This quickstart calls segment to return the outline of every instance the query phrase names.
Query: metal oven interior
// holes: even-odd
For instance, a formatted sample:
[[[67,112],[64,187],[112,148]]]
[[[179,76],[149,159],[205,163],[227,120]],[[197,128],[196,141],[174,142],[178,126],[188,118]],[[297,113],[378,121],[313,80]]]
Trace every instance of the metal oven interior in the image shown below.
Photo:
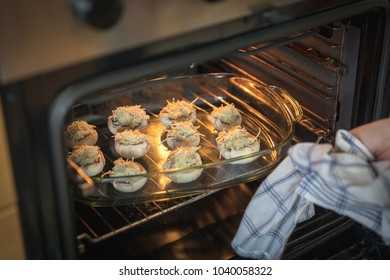
[[[296,10],[303,3],[297,2],[275,10],[261,11],[237,20],[159,41],[152,44],[106,56],[34,77],[8,83],[2,87],[1,94],[3,101],[14,171],[23,168],[23,176],[15,173],[28,258],[136,259],[238,259],[230,247],[230,242],[236,231],[245,207],[258,186],[260,181],[245,183],[226,189],[184,198],[112,207],[93,207],[74,202],[66,166],[63,133],[67,113],[82,97],[92,96],[95,92],[165,75],[172,76],[187,74],[222,72],[234,73],[287,89],[303,108],[305,117],[297,124],[294,142],[331,142],[338,127],[348,129],[373,120],[389,116],[390,102],[389,49],[390,41],[389,20],[390,4],[386,1],[346,1],[339,5],[330,5],[317,12],[305,7],[305,16]],[[390,249],[383,245],[377,236],[351,220],[319,207],[314,218],[298,226],[288,242],[283,259],[349,259],[374,258],[389,259]],[[283,17],[284,9],[295,16],[292,23]]]

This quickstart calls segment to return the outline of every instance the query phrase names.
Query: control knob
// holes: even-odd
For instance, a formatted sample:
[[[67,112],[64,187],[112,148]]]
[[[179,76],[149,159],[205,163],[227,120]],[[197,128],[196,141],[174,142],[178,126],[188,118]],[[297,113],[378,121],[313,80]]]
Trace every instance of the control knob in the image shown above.
[[[100,29],[106,29],[114,25],[119,19],[121,14],[122,8],[122,0],[70,0],[72,9],[73,9],[77,16],[95,28]]]

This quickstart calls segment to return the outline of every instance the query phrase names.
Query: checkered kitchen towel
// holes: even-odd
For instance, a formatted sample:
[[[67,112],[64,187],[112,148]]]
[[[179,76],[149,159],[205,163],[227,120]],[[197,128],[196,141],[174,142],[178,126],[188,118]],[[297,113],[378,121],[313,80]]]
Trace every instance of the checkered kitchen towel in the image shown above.
[[[232,247],[239,256],[255,259],[280,259],[288,238],[298,222],[311,218],[314,214],[314,204],[347,216],[362,224],[380,235],[386,244],[390,244],[390,161],[375,162],[373,156],[359,140],[345,130],[339,130],[336,135],[335,148],[330,144],[300,143],[290,148],[288,155],[268,177],[264,180],[248,205],[238,230],[232,242]]]

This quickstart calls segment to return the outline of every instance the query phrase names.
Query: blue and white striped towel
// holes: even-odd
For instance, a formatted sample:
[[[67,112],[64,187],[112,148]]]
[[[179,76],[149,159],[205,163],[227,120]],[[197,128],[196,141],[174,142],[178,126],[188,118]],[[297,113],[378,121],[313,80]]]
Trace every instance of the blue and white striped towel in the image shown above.
[[[339,130],[336,135],[335,148],[330,144],[300,143],[290,148],[288,155],[269,176],[265,179],[256,192],[245,211],[239,228],[232,242],[232,247],[239,256],[255,259],[280,259],[288,238],[298,223],[314,216],[314,204],[347,216],[362,224],[380,235],[386,244],[390,244],[390,161],[375,162],[373,156],[363,144],[355,137],[345,130]]]

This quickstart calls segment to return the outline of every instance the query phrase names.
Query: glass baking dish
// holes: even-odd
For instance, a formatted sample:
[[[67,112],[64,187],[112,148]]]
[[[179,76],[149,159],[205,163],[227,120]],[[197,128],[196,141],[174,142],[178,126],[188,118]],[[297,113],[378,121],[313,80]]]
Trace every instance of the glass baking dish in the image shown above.
[[[255,180],[265,176],[285,157],[293,136],[295,123],[302,117],[302,110],[298,103],[284,90],[275,86],[266,85],[243,77],[224,73],[214,73],[168,78],[162,78],[109,90],[98,92],[92,96],[81,100],[69,112],[67,122],[83,120],[95,126],[98,133],[98,140],[96,144],[104,154],[106,161],[103,172],[90,178],[77,164],[69,160],[69,175],[75,183],[75,199],[91,206],[114,206],[175,198],[198,194]],[[148,153],[141,158],[133,160],[146,168],[146,174],[123,177],[110,177],[101,175],[112,169],[114,160],[119,158],[114,147],[114,136],[107,127],[107,119],[117,107],[127,105],[140,105],[149,116],[148,125],[143,132],[151,137],[151,147]],[[195,124],[202,136],[199,151],[203,164],[186,168],[167,170],[163,170],[162,167],[170,151],[164,140],[168,129],[161,123],[158,114],[171,100],[185,100],[194,104],[196,108],[197,118]],[[211,121],[211,113],[217,106],[233,104],[242,115],[242,126],[253,135],[259,134],[260,151],[236,158],[222,159],[216,147],[216,138],[218,134]],[[126,193],[116,190],[113,186],[113,182],[121,182],[132,177],[147,177],[146,184],[138,191]],[[201,171],[201,175],[194,181],[187,183],[175,183],[167,176],[180,172],[192,171],[196,169]],[[250,157],[256,158],[251,163],[235,164]]]

